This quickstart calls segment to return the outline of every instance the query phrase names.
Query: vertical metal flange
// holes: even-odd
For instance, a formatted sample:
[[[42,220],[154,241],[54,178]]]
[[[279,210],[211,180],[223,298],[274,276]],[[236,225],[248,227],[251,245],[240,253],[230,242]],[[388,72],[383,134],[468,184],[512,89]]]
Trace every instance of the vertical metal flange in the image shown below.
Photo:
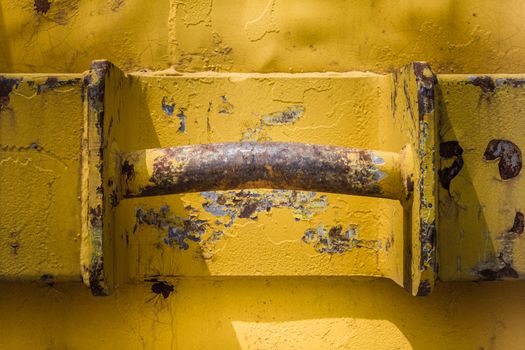
[[[105,100],[106,82],[111,64],[107,61],[94,61],[84,79],[84,126],[82,162],[82,222],[81,245],[81,272],[84,283],[88,285],[95,296],[108,295],[110,290],[111,248],[110,236],[106,221],[107,195],[105,188],[106,170],[107,146],[105,124]]]

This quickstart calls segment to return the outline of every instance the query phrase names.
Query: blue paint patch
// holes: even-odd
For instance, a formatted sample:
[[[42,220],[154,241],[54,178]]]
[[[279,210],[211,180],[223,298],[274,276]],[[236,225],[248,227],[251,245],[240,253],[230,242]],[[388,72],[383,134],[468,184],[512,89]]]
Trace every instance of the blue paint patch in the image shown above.
[[[163,110],[166,115],[172,117],[175,109],[175,103],[172,97],[168,99],[165,95],[162,99],[161,105]]]
[[[159,212],[152,209],[145,210],[141,208],[136,209],[136,222],[134,232],[142,225],[148,225],[156,227],[159,231],[166,232],[166,236],[162,238],[162,242],[170,246],[185,250],[189,249],[189,242],[201,242],[202,238],[209,226],[207,220],[199,220],[196,216],[184,217],[180,217],[170,212],[169,206],[165,205],[160,207]]]
[[[182,109],[181,109],[177,115],[180,121],[180,125],[178,131],[183,132],[187,131],[186,130],[186,117]]]
[[[373,163],[379,165],[381,165],[385,163],[384,159],[380,157],[375,154],[373,154],[372,157]]]
[[[228,227],[232,226],[237,218],[255,220],[257,220],[259,213],[264,212],[269,212],[274,208],[289,208],[293,210],[293,214],[296,221],[309,220],[316,214],[325,210],[328,204],[326,195],[319,196],[314,192],[291,191],[281,190],[275,190],[270,192],[262,193],[247,191],[207,192],[200,193],[207,201],[201,205],[208,212],[220,218],[216,223]]]

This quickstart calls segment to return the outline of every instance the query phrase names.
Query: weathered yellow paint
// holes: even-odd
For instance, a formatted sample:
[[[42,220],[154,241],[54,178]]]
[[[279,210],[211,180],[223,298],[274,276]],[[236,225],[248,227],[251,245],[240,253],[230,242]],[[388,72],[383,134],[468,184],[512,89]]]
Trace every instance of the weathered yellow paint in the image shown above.
[[[327,5],[324,0],[258,0],[254,1],[208,0],[177,1],[161,0],[153,2],[126,0],[48,0],[51,4],[47,13],[36,13],[33,0],[3,0],[0,7],[0,72],[84,72],[93,59],[105,58],[127,71],[142,69],[160,70],[173,66],[182,71],[210,70],[258,72],[347,71],[358,70],[391,71],[413,61],[428,61],[436,73],[471,73],[475,72],[520,73],[525,71],[524,54],[525,25],[521,19],[524,8],[523,1],[515,0],[496,5],[491,0],[476,0],[460,1],[446,0],[427,2],[416,0],[377,1],[371,2],[336,0]]]
[[[7,76],[3,79],[15,79],[8,82],[2,79],[3,89],[10,86],[14,89],[7,97],[3,96],[0,103],[0,197],[2,201],[0,208],[0,274],[3,279],[36,279],[51,273],[59,280],[79,280],[80,204],[78,200],[82,126],[82,75],[59,75],[53,81],[44,76],[26,74],[22,76]]]
[[[3,199],[0,209],[0,273],[7,279],[48,279],[49,270],[54,272],[53,280],[30,284],[2,282],[0,290],[0,348],[330,348],[499,349],[520,348],[525,342],[521,326],[525,313],[524,282],[464,283],[440,283],[429,298],[414,298],[390,281],[334,277],[279,277],[275,275],[352,275],[363,267],[369,275],[388,275],[400,285],[403,279],[401,232],[405,232],[402,205],[394,201],[321,194],[282,199],[268,190],[260,194],[285,205],[257,213],[257,219],[239,217],[221,238],[207,229],[204,242],[189,242],[190,249],[180,254],[163,242],[164,231],[144,224],[135,229],[137,208],[160,210],[169,204],[171,214],[191,218],[195,213],[223,229],[230,217],[216,217],[202,206],[215,200],[198,194],[122,201],[108,221],[116,233],[110,242],[117,253],[114,296],[95,299],[82,285],[53,282],[80,279],[81,210],[79,177],[83,116],[80,86],[62,86],[40,93],[23,82],[9,97],[9,109],[0,111],[0,194]],[[126,71],[174,68],[179,71],[307,72],[369,70],[388,73],[414,60],[426,60],[437,73],[525,73],[522,43],[525,37],[522,2],[458,1],[336,2],[267,0],[246,3],[226,1],[96,1],[54,0],[46,13],[36,13],[33,1],[5,0],[0,5],[0,72],[84,72],[94,58],[107,58]],[[107,114],[120,112],[124,128],[117,129],[118,148],[124,151],[198,143],[250,140],[266,140],[323,143],[399,152],[408,140],[402,136],[391,137],[398,129],[392,117],[392,93],[400,98],[403,89],[391,76],[368,73],[340,73],[354,82],[297,75],[297,83],[279,76],[237,75],[221,80],[206,72],[193,82],[178,83],[164,76],[179,73],[170,70],[159,73],[136,73],[110,81],[111,100]],[[450,183],[450,192],[440,186],[440,278],[445,281],[480,278],[476,271],[497,268],[497,255],[512,241],[514,270],[523,275],[523,238],[509,235],[516,213],[522,211],[520,177],[502,182],[496,162],[482,159],[490,139],[509,139],[521,148],[523,88],[502,84],[491,93],[469,83],[469,76],[438,75],[440,141],[458,141],[463,149],[464,168]],[[325,255],[315,252],[315,239],[303,244],[296,234],[311,229],[322,231],[339,223],[350,233],[356,232],[367,246],[344,254]],[[163,278],[175,288],[167,299],[151,291],[154,283],[142,279],[160,273],[193,276]],[[290,125],[275,125],[275,113],[299,105],[308,105],[300,118]],[[389,260],[373,253],[376,240],[387,242],[396,235]],[[163,96],[167,105],[176,104],[172,117],[162,110]],[[235,192],[224,197],[225,204],[239,203]],[[186,118],[186,132],[180,132],[180,108]],[[252,273],[273,277],[225,277]],[[451,165],[455,157],[442,160],[441,169]],[[59,80],[81,77],[58,75]],[[131,278],[138,284],[124,283]]]

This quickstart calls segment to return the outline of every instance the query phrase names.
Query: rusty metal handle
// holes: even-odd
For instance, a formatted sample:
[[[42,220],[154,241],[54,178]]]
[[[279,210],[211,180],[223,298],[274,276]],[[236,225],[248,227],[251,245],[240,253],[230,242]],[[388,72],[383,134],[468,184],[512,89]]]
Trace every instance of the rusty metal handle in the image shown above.
[[[251,142],[196,145],[144,150],[121,154],[121,166],[123,197],[129,198],[202,191],[259,188],[283,189],[317,191],[397,199],[401,199],[405,191],[401,171],[401,157],[399,153],[330,146],[295,143],[271,142],[261,143]]]

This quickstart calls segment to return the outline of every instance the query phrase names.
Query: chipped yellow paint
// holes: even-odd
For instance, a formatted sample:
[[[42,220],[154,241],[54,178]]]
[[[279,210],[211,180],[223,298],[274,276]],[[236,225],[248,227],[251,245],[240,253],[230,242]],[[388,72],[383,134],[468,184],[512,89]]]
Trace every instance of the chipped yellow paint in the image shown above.
[[[523,210],[521,177],[502,181],[496,161],[482,159],[490,139],[509,139],[521,149],[523,88],[496,81],[509,75],[492,76],[495,91],[484,91],[467,75],[438,75],[440,141],[459,141],[464,165],[447,190],[439,186],[439,253],[441,282],[429,298],[414,298],[387,279],[342,278],[365,269],[369,275],[384,275],[403,285],[403,232],[408,232],[401,202],[325,194],[297,194],[268,191],[250,191],[275,204],[270,210],[251,211],[239,191],[225,192],[219,206],[231,208],[229,215],[213,215],[213,194],[191,194],[122,201],[108,218],[115,258],[115,294],[106,298],[95,298],[78,283],[55,283],[80,280],[81,185],[80,178],[83,111],[81,86],[60,86],[38,93],[38,84],[29,87],[28,79],[44,83],[48,76],[23,74],[24,80],[9,96],[8,108],[0,110],[0,274],[3,279],[42,279],[42,283],[0,283],[0,348],[203,348],[256,349],[291,348],[509,349],[523,347],[525,336],[520,328],[525,310],[523,282],[466,283],[445,281],[499,277],[513,279],[510,269],[498,272],[510,258],[516,274],[524,275],[523,238],[515,230],[514,219]],[[400,74],[342,73],[324,77],[296,74],[292,80],[273,72],[366,71],[391,72],[414,60],[427,60],[436,73],[523,73],[524,10],[522,2],[462,1],[342,1],[298,0],[222,1],[50,0],[48,11],[36,11],[34,1],[5,0],[0,3],[0,72],[56,72],[59,82],[81,77],[93,59],[107,58],[125,71],[154,70],[163,72],[122,75],[113,69],[107,115],[120,115],[110,139],[107,163],[116,164],[118,152],[188,144],[247,140],[308,142],[400,152],[412,137],[398,132],[407,107]],[[167,205],[166,217],[180,226],[202,218],[209,221],[199,242],[188,241],[188,250],[178,251],[166,228],[138,223],[137,208],[160,213]],[[160,273],[184,274],[191,277],[157,277],[175,288],[165,300],[153,281],[142,280]],[[349,235],[351,242],[319,246],[317,238],[333,229],[334,238]],[[280,115],[299,106],[307,106],[283,125],[275,125]],[[164,77],[194,71],[197,79],[182,83]],[[202,70],[249,72],[221,78]],[[318,249],[350,249],[346,254],[321,254]],[[453,166],[457,155],[441,160],[440,169]],[[167,106],[175,106],[171,117],[162,108],[162,98]],[[233,278],[228,275],[267,275]],[[271,72],[270,77],[250,72]],[[107,176],[117,177],[111,167]]]

